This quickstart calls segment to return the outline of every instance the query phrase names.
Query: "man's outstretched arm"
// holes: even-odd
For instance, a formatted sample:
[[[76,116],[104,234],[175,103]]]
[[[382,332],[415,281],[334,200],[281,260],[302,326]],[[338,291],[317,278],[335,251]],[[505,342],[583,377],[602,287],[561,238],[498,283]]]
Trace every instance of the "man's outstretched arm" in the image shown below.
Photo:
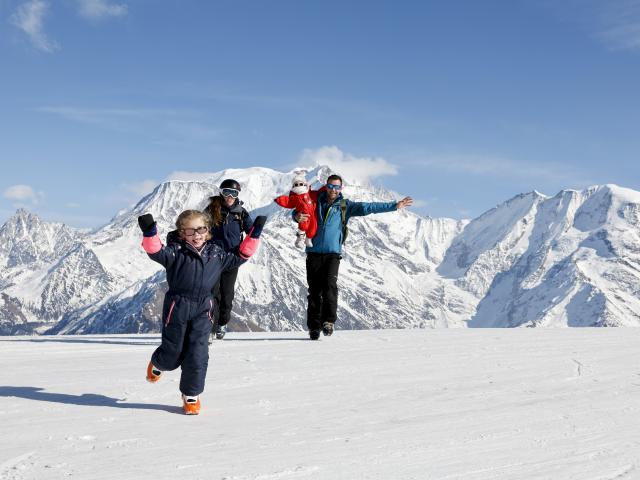
[[[376,213],[383,213],[403,209],[412,205],[413,201],[411,197],[406,197],[397,202],[347,202],[347,217],[358,216],[363,216]]]

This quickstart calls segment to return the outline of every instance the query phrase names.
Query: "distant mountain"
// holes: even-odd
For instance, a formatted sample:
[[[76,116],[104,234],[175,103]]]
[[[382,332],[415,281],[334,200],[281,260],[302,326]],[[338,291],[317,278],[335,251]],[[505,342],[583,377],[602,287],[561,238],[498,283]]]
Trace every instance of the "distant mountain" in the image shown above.
[[[561,326],[640,326],[640,193],[612,185],[592,187],[582,191],[563,191],[550,198],[535,192],[515,197],[472,221],[452,244],[437,271],[444,277],[455,280],[456,285],[474,294],[480,301],[468,324],[472,327]]]
[[[339,279],[339,328],[392,328],[640,325],[640,205],[640,192],[605,184],[580,191],[563,191],[551,198],[534,191],[514,197],[472,221],[425,218],[406,210],[352,219]],[[202,209],[223,178],[234,177],[244,186],[241,196],[247,209],[256,214],[269,214],[260,251],[240,269],[231,328],[237,330],[299,330],[305,328],[306,290],[304,254],[293,247],[295,226],[289,212],[272,203],[274,196],[288,192],[293,172],[280,172],[264,168],[224,170],[193,181],[169,181],[158,186],[131,209],[119,213],[106,225],[88,234],[61,224],[50,224],[21,209],[0,228],[0,334],[59,333],[125,333],[158,331],[162,297],[167,288],[162,270],[143,253],[136,217],[149,211],[157,219],[162,236],[171,229],[179,212],[188,208]],[[369,184],[349,181],[344,195],[356,201],[387,201],[399,198],[397,194]],[[330,173],[328,167],[318,167],[306,173],[309,180],[318,188]]]

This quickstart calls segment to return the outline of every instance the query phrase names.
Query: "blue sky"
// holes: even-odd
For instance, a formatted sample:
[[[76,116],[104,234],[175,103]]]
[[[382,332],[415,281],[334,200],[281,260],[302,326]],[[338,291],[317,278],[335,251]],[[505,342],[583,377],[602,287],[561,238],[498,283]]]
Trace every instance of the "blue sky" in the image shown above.
[[[640,189],[640,0],[468,0],[426,1],[348,0],[0,0],[0,223],[22,205],[48,219],[82,227],[96,227],[177,171],[212,172],[231,167],[262,166],[285,170],[303,162],[330,158],[347,171],[358,165],[375,182],[419,200],[416,211],[434,216],[473,217],[518,193],[535,190],[552,195],[562,189],[609,183]]]

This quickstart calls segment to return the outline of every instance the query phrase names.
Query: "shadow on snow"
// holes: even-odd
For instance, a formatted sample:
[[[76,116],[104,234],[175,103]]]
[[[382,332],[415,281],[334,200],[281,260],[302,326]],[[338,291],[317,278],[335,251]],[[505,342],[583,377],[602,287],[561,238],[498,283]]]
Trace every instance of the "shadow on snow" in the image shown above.
[[[0,397],[14,397],[49,402],[83,406],[101,406],[125,409],[158,410],[165,411],[171,413],[182,413],[182,408],[178,407],[156,404],[134,403],[124,403],[123,399],[119,399],[97,394],[86,393],[81,395],[75,395],[59,393],[46,392],[43,388],[33,387],[0,386]]]
[[[44,343],[52,342],[65,343],[77,343],[96,344],[119,345],[134,345],[147,346],[152,345],[156,346],[160,345],[160,339],[156,340],[138,341],[123,339],[95,338],[89,338],[85,339],[75,338],[47,337],[39,337],[37,338],[30,338],[26,339],[22,338],[17,339],[5,338],[0,339],[0,342],[21,342]]]
[[[291,337],[267,338],[231,338],[225,337],[224,340],[214,340],[214,343],[221,342],[255,342],[264,341],[268,342],[273,341],[309,341],[308,337],[301,338]]]

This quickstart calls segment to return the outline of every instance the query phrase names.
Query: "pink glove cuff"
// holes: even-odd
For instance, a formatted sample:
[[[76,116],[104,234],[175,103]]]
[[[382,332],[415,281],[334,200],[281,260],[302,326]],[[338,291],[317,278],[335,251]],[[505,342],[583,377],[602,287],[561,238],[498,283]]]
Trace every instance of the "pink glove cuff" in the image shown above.
[[[142,242],[142,246],[146,253],[150,254],[154,254],[158,252],[162,249],[162,243],[158,234],[151,237],[144,237]]]
[[[239,256],[244,259],[250,258],[257,250],[260,243],[260,238],[254,238],[247,236],[240,245],[239,250]]]

